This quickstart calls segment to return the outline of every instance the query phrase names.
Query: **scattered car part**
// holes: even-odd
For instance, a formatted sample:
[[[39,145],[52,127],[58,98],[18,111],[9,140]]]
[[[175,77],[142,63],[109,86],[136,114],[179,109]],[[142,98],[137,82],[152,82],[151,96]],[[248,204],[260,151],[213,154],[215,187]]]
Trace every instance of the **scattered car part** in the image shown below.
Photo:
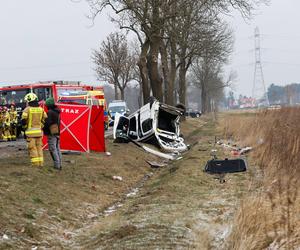
[[[114,180],[123,181],[123,178],[120,176],[113,176],[112,179]]]
[[[158,168],[167,166],[167,163],[162,162],[150,161],[145,161],[153,168]]]
[[[145,151],[152,154],[162,158],[164,158],[168,160],[175,160],[179,157],[178,155],[163,153],[158,151],[145,146],[138,143],[132,140],[130,141],[135,144],[137,146],[141,148]]]
[[[226,158],[225,160],[213,159],[208,161],[204,169],[204,171],[209,173],[211,174],[215,174],[230,173],[243,172],[247,170],[246,164],[245,160],[240,158],[236,159],[228,159]]]

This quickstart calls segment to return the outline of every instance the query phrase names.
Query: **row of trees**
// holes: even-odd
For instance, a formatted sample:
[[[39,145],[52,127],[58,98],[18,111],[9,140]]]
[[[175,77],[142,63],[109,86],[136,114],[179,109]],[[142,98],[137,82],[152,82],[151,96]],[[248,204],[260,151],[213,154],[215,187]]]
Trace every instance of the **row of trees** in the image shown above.
[[[136,36],[139,50],[130,50],[124,35],[117,33],[111,34],[106,41],[102,43],[100,50],[94,51],[93,58],[97,66],[97,72],[100,79],[104,79],[119,88],[121,92],[121,98],[124,98],[124,89],[129,82],[135,79],[140,82],[144,102],[147,102],[151,95],[168,104],[173,105],[179,102],[186,105],[187,79],[190,73],[190,80],[201,89],[202,112],[210,111],[211,102],[216,100],[223,92],[223,88],[233,80],[234,74],[224,81],[223,67],[232,51],[233,38],[232,32],[228,26],[222,19],[222,15],[228,14],[234,9],[238,10],[245,17],[249,17],[254,7],[263,0],[141,0],[87,0],[92,10],[92,18],[94,18],[108,6],[115,12],[111,19],[122,29],[133,32]],[[138,71],[134,65],[138,67]]]
[[[270,85],[267,92],[268,98],[270,104],[279,104],[292,105],[299,104],[300,102],[300,84],[298,83],[294,83],[284,86],[280,86],[273,84]]]

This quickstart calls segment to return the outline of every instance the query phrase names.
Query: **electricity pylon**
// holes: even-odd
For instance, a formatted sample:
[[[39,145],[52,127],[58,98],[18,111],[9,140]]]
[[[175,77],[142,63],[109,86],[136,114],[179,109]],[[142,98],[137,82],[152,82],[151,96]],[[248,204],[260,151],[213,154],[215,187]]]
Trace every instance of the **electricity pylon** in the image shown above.
[[[255,41],[255,61],[254,78],[253,83],[252,96],[256,101],[256,105],[259,103],[265,105],[265,106],[269,106],[269,102],[264,80],[263,70],[261,60],[260,36],[260,35],[258,26],[257,28],[256,26],[254,35]]]

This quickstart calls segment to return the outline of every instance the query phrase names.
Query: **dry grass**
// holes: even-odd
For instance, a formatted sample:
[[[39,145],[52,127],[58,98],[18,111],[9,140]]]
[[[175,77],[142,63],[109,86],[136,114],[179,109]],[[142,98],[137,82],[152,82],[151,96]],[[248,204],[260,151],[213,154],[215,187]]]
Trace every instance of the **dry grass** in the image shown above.
[[[73,246],[74,249],[180,249],[220,249],[223,245],[236,211],[236,205],[244,194],[248,192],[247,188],[251,179],[250,172],[227,175],[225,184],[220,184],[218,180],[204,172],[203,168],[208,160],[211,159],[210,150],[214,147],[215,123],[210,117],[201,117],[201,119],[188,119],[182,125],[182,131],[188,143],[194,146],[184,154],[184,159],[173,162],[167,167],[158,169],[153,177],[147,182],[136,196],[128,199],[120,209],[113,216],[106,217],[89,230],[85,230],[85,234],[78,237]],[[224,157],[223,152],[219,152],[218,156]]]
[[[271,111],[263,111],[253,115],[230,116],[226,116],[220,126],[222,131],[225,136],[232,137],[242,145],[249,145],[254,146],[255,150],[252,156],[252,163],[259,166],[262,170],[263,176],[263,182],[257,193],[245,200],[236,219],[235,225],[229,241],[229,249],[294,249],[300,247],[300,199],[299,195],[300,161],[300,108],[288,108],[286,109]]]
[[[46,157],[46,166],[42,169],[30,167],[27,151],[17,151],[12,147],[5,149],[9,157],[1,159],[0,173],[0,249],[29,249],[34,245],[44,248],[52,247],[56,249],[63,249],[62,242],[71,238],[70,232],[75,231],[94,221],[97,217],[101,216],[101,212],[119,199],[147,174],[152,171],[144,159],[152,160],[156,159],[131,144],[116,144],[107,139],[107,147],[113,156],[107,156],[102,153],[96,153],[76,155],[63,155],[64,164],[61,172],[54,170],[48,152],[43,153]],[[114,175],[122,176],[124,181],[112,180]],[[3,233],[8,236],[10,240],[2,240]]]

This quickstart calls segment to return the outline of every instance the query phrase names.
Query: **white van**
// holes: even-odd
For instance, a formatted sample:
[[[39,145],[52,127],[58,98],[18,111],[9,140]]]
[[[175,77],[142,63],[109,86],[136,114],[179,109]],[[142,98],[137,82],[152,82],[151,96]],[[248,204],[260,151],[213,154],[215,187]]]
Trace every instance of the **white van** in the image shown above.
[[[110,102],[108,106],[108,111],[111,119],[109,124],[111,127],[114,123],[114,121],[116,113],[118,113],[122,115],[127,115],[129,112],[129,110],[125,101],[121,100],[115,100],[111,102]]]

